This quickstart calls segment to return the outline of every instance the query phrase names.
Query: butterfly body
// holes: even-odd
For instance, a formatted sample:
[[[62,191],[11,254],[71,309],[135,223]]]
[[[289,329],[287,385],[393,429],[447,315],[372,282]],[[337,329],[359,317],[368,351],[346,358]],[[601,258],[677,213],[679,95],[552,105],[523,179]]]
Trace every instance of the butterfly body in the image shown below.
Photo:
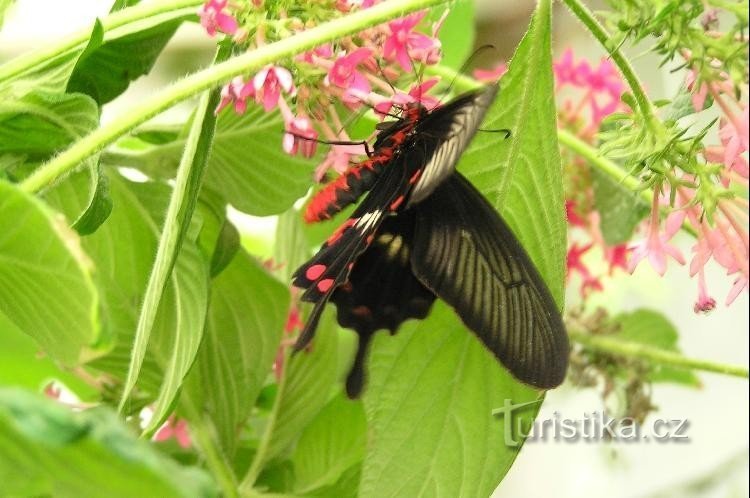
[[[326,241],[315,256],[295,272],[292,284],[303,289],[302,300],[316,303],[294,349],[302,349],[311,341],[324,305],[330,300],[337,306],[339,323],[358,332],[359,346],[347,380],[347,394],[356,398],[364,385],[364,363],[370,339],[377,330],[386,329],[394,333],[406,319],[426,317],[436,297],[451,305],[465,324],[519,380],[540,388],[554,387],[563,380],[567,364],[568,340],[558,309],[537,270],[505,222],[474,187],[455,170],[456,163],[473,136],[497,92],[496,85],[463,94],[440,108],[428,111],[418,104],[406,108],[402,119],[382,126],[370,158],[355,166],[323,190],[312,200],[305,219],[320,219],[331,215],[369,191],[350,217]],[[362,168],[372,173],[363,181]],[[340,191],[344,184],[349,188],[344,196]]]

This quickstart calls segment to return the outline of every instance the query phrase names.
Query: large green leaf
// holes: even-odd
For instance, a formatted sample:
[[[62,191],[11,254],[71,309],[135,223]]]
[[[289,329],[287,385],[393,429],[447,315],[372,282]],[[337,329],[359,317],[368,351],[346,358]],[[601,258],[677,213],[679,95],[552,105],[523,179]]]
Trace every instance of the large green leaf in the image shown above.
[[[182,467],[157,452],[146,442],[137,440],[121,423],[113,413],[101,408],[77,412],[19,389],[0,389],[0,496],[46,496],[86,498],[103,497],[206,497],[219,496],[209,477],[196,469]]]
[[[126,90],[131,82],[144,75],[150,71],[164,47],[176,31],[183,19],[171,19],[171,20],[107,41],[91,50],[85,51],[78,60],[68,82],[67,91],[84,93],[89,95],[101,105],[108,103]]]
[[[538,392],[516,381],[497,362],[493,355],[480,344],[446,305],[439,301],[430,316],[424,321],[407,323],[394,338],[380,332],[373,340],[369,364],[369,382],[364,398],[368,419],[368,445],[359,493],[359,497],[405,497],[409,496],[456,497],[489,496],[510,467],[519,449],[512,444],[516,439],[505,441],[504,418],[493,416],[492,411],[503,406],[506,398],[518,403],[535,400]]]
[[[149,272],[153,263],[158,237],[170,191],[168,186],[151,182],[135,183],[126,180],[110,170],[110,185],[114,207],[111,217],[93,234],[83,238],[83,245],[97,269],[96,278],[103,295],[105,327],[115,335],[115,347],[105,356],[93,362],[92,366],[109,374],[118,384],[123,382],[128,367],[136,323]],[[208,298],[208,265],[193,239],[187,237],[159,307],[141,379],[138,386],[150,400],[161,391],[162,407],[166,408],[173,397],[194,360],[202,334]],[[61,207],[65,212],[78,210],[80,200],[72,196],[61,199]]]
[[[99,322],[99,296],[92,280],[93,264],[81,248],[78,236],[65,225],[63,218],[46,207],[42,202],[7,183],[0,181],[0,312],[6,315],[17,327],[37,340],[47,354],[67,365],[74,365],[99,352],[105,342]]]
[[[305,194],[310,185],[313,166],[313,162],[296,156],[292,157],[283,152],[281,142],[285,126],[278,113],[265,113],[256,105],[243,115],[237,115],[229,109],[222,112],[218,118],[216,132],[205,181],[206,185],[220,193],[228,202],[241,211],[254,215],[263,216],[281,213],[291,207],[294,202]],[[177,164],[184,144],[183,138],[169,143],[133,152],[135,165],[155,177],[171,177]],[[121,144],[133,144],[132,140]]]
[[[537,401],[540,394],[512,378],[445,305],[437,303],[430,317],[421,323],[409,323],[393,338],[379,334],[375,339],[369,364],[370,384],[364,395],[370,433],[360,489],[361,497],[416,496],[488,496],[508,471],[521,446],[504,444],[502,420],[492,416],[492,410],[503,406],[506,399],[515,404]],[[550,2],[542,0],[528,31],[516,51],[498,97],[483,124],[484,129],[510,128],[513,137],[504,141],[497,133],[479,133],[459,164],[459,169],[478,187],[492,205],[501,212],[533,260],[562,309],[566,242],[561,171],[557,142],[550,42]],[[527,424],[533,420],[537,410],[532,407],[518,415]]]
[[[267,462],[283,453],[299,436],[302,430],[316,415],[329,399],[337,376],[337,357],[338,343],[337,328],[330,309],[323,317],[314,342],[309,349],[285,357],[282,376],[272,411],[258,449],[250,469],[243,482],[243,486],[248,488],[252,485]]]
[[[17,101],[8,100],[0,104],[0,157],[16,157],[22,159],[6,171],[9,177],[19,180],[39,162],[46,160],[99,126],[99,109],[92,99],[82,94],[53,94],[42,92],[32,92]],[[81,234],[92,233],[108,217],[112,207],[105,178],[98,166],[98,154],[85,161],[77,171],[48,191],[48,200],[54,204],[56,197],[68,195],[80,196],[85,194],[88,198],[80,204],[80,212],[70,213],[73,227]]]
[[[203,344],[187,382],[188,389],[182,393],[190,398],[185,401],[204,410],[206,418],[214,425],[225,454],[231,457],[234,453],[238,439],[238,433],[254,407],[256,399],[270,370],[278,349],[289,306],[289,293],[286,287],[271,276],[245,252],[241,251],[223,271],[213,281]]]
[[[367,425],[361,401],[350,401],[341,394],[329,402],[312,422],[306,427],[299,440],[292,458],[295,478],[295,493],[305,494],[323,487],[333,485],[351,468],[361,462],[364,456]]]

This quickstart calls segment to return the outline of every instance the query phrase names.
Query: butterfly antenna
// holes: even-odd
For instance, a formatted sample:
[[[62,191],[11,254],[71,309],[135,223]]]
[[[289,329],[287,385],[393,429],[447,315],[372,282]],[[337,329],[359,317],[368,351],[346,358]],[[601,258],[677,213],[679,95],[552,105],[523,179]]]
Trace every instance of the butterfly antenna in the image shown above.
[[[453,77],[449,85],[443,92],[440,97],[441,102],[451,90],[455,84],[459,76],[465,76],[468,69],[471,64],[476,60],[477,56],[488,49],[497,50],[495,46],[490,44],[479,46],[472,54],[463,64],[460,69]]]

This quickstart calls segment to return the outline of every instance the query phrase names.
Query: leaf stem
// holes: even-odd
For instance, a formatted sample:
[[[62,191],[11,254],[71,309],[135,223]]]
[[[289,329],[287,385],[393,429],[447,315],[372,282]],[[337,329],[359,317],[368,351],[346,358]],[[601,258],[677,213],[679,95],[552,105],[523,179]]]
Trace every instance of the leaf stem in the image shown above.
[[[749,378],[748,369],[742,366],[723,364],[707,360],[686,357],[678,353],[661,349],[638,343],[620,340],[616,338],[573,331],[569,331],[569,337],[574,341],[589,349],[620,356],[636,358],[653,363],[688,369],[717,373],[744,378]]]
[[[601,155],[598,150],[580,139],[565,129],[558,129],[558,140],[560,144],[587,160],[589,164],[606,174],[618,182],[627,189],[637,193],[644,201],[650,205],[653,200],[653,190],[649,188],[644,189],[640,181],[612,161]],[[699,234],[686,218],[682,226],[682,230],[697,238]]]
[[[123,411],[132,390],[137,382],[159,306],[192,216],[200,189],[214,133],[216,120],[213,110],[219,102],[219,90],[205,92],[198,106],[177,172],[153,266],[147,285],[135,333],[128,372],[118,410]],[[156,427],[163,413],[154,413],[154,417],[146,431]],[[230,54],[229,47],[218,50],[217,60],[222,60]],[[158,402],[157,407],[162,406],[162,402]]]
[[[611,44],[612,37],[595,17],[593,13],[579,0],[562,0],[575,17],[579,19],[599,42],[616,64],[629,86],[641,112],[649,128],[654,128],[657,118],[654,106],[646,95],[642,85],[630,63],[617,46]]]
[[[14,58],[6,63],[0,66],[0,83],[32,69],[77,48],[82,49],[91,35],[91,28],[86,28],[63,38],[62,40],[52,46],[40,48]],[[196,0],[162,0],[158,2],[150,2],[123,9],[105,17],[101,21],[105,34],[109,31],[137,21],[152,18],[161,14],[169,13],[187,15],[196,13],[196,8],[203,2]]]
[[[205,90],[227,81],[236,75],[257,70],[265,65],[299,53],[334,39],[349,35],[399,16],[442,3],[447,0],[403,0],[385,2],[326,23],[282,40],[261,47],[186,77],[134,106],[129,111],[94,131],[48,162],[42,165],[19,186],[26,192],[38,192],[78,166],[83,160],[99,151],[138,125],[157,115],[164,110]]]

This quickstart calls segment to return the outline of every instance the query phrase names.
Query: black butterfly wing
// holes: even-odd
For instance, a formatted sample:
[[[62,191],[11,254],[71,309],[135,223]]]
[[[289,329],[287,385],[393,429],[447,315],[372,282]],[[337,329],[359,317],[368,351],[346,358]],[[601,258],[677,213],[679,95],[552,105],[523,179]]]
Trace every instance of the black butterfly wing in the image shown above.
[[[411,194],[408,206],[415,205],[429,196],[434,189],[454,173],[457,162],[479,127],[489,107],[494,100],[498,90],[498,85],[491,85],[465,93],[431,112],[416,125],[410,147],[424,152],[425,160],[420,177]]]
[[[411,260],[414,273],[427,287],[453,307],[464,322],[511,372],[519,380],[539,388],[553,388],[564,380],[568,357],[568,339],[560,314],[549,291],[532,262],[507,225],[476,189],[460,173],[455,173],[433,191],[430,196],[417,206],[416,232]]]
[[[338,321],[341,326],[353,329],[357,332],[359,340],[357,352],[346,382],[347,395],[355,399],[361,391],[364,383],[364,361],[370,339],[377,330],[386,329],[394,333],[403,322],[410,318],[425,318],[436,296],[413,275],[410,261],[415,228],[415,210],[410,210],[394,216],[388,216],[379,228],[373,241],[357,260],[350,274],[348,283],[336,289],[331,298],[336,305]]]
[[[303,289],[302,300],[316,303],[308,320],[293,349],[299,350],[305,347],[311,340],[324,307],[337,287],[345,284],[357,258],[367,248],[374,238],[376,232],[383,220],[389,213],[394,212],[407,196],[411,187],[408,181],[411,170],[403,162],[404,156],[398,156],[391,167],[380,176],[369,193],[347,221],[338,228],[313,258],[297,269],[293,275],[293,285]]]

